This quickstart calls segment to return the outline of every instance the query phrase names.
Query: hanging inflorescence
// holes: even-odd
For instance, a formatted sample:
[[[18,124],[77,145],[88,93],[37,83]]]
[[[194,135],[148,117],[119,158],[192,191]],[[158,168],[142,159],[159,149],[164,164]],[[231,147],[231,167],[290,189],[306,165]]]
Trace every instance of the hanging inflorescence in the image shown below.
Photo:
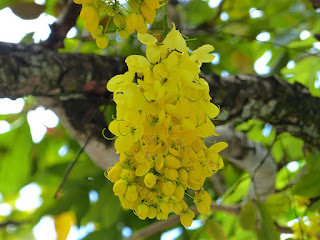
[[[139,41],[146,45],[146,57],[135,55],[127,57],[128,72],[115,76],[108,82],[107,89],[114,93],[113,98],[117,106],[117,118],[110,123],[109,130],[116,136],[115,147],[120,156],[119,160],[108,172],[107,177],[114,183],[113,190],[115,195],[119,197],[124,208],[133,210],[140,219],[155,218],[162,220],[167,219],[168,215],[172,211],[180,216],[181,223],[185,226],[190,226],[195,215],[184,200],[186,190],[191,189],[194,193],[193,200],[199,212],[206,214],[210,209],[211,199],[208,193],[202,187],[206,179],[220,169],[224,165],[219,152],[228,146],[223,142],[217,142],[208,149],[202,139],[216,134],[214,125],[211,120],[219,114],[219,108],[210,102],[209,87],[207,82],[199,76],[201,63],[213,61],[214,56],[209,53],[215,49],[210,45],[205,45],[192,52],[188,48],[184,39],[178,30],[174,27],[162,43],[158,43],[156,38],[148,34],[138,34]]]
[[[127,4],[121,4],[116,0],[74,0],[75,3],[82,4],[82,9],[79,17],[84,21],[85,27],[96,41],[98,47],[103,48],[107,47],[109,40],[107,31],[111,18],[113,19],[113,23],[118,27],[117,34],[122,38],[127,38],[132,33],[136,31],[142,34],[147,32],[147,24],[152,24],[156,16],[156,9],[159,9],[165,2],[162,0],[131,0],[127,1]],[[103,20],[109,19],[106,24],[103,24]]]

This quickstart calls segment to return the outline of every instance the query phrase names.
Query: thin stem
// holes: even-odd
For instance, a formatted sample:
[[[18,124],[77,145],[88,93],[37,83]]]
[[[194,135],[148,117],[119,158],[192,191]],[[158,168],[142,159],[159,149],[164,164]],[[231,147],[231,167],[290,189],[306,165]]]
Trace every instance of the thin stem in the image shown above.
[[[163,7],[164,14],[163,21],[163,36],[162,34],[163,39],[165,38],[168,32],[168,16],[167,9],[167,5],[166,3]]]
[[[57,190],[54,196],[55,199],[57,199],[61,190],[69,175],[71,171],[75,165],[77,163],[80,156],[84,151],[85,148],[89,142],[90,138],[91,140],[92,135],[90,135],[86,140],[86,141],[79,151],[76,157],[67,170]]]
[[[71,171],[77,162],[78,162],[79,158],[84,151],[85,147],[86,147],[90,140],[93,135],[92,132],[87,138],[85,142],[79,151],[73,162],[71,163],[64,176],[59,186],[54,195],[54,198],[57,199],[58,199],[59,194]],[[106,110],[106,105],[105,105],[102,111],[104,113]],[[95,114],[91,117],[93,118],[98,114]]]

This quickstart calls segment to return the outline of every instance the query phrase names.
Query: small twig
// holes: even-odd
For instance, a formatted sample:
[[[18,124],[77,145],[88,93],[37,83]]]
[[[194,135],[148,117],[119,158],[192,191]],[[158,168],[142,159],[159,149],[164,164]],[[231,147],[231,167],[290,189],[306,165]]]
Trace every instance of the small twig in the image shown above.
[[[211,25],[209,26],[214,26],[215,24],[218,20],[222,12],[223,5],[225,2],[225,0],[222,0],[219,5],[218,8],[216,15],[211,19],[209,23]]]
[[[267,158],[270,154],[272,148],[277,139],[277,135],[269,147],[267,152],[263,158],[254,169],[251,175],[251,181],[253,184],[253,186],[254,194],[257,200],[260,201],[259,195],[257,190],[256,185],[254,181],[256,174],[261,167],[263,165]]]
[[[93,133],[91,133],[87,138],[85,142],[79,151],[73,162],[71,164],[67,170],[56,192],[54,196],[55,199],[57,199],[61,190],[69,175],[71,171],[75,165],[78,161],[79,158],[84,151],[91,138],[93,135]],[[92,119],[97,116],[97,115],[100,111],[98,110],[96,113],[91,115],[91,119]],[[105,105],[101,112],[104,113],[106,110],[106,105]]]
[[[163,7],[164,16],[163,17],[163,28],[162,39],[166,39],[165,38],[168,33],[168,16],[167,9],[167,5],[166,3]]]
[[[264,157],[258,164],[255,168],[252,173],[252,177],[251,178],[253,182],[254,180],[254,178],[257,172],[264,163],[269,155],[270,155],[271,150],[273,146],[277,139],[277,136],[273,141],[269,147],[267,152]]]
[[[57,199],[61,190],[69,175],[71,171],[75,165],[78,161],[79,158],[84,151],[84,150],[86,146],[89,142],[89,141],[92,136],[92,133],[86,140],[86,141],[79,151],[76,157],[67,170],[57,190],[54,196],[55,199]]]

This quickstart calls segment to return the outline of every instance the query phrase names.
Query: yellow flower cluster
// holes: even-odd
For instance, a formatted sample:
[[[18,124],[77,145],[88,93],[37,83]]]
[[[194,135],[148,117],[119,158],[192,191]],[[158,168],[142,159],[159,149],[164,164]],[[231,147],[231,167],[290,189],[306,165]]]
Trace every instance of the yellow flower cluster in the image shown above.
[[[210,45],[205,45],[192,52],[188,48],[184,39],[178,30],[174,27],[162,43],[158,43],[156,38],[148,34],[138,34],[139,41],[146,45],[146,57],[135,55],[127,57],[128,72],[114,77],[107,83],[107,89],[114,93],[113,97],[117,105],[117,118],[109,124],[109,130],[116,136],[115,147],[120,156],[119,160],[108,172],[108,178],[114,183],[113,190],[115,195],[119,197],[124,208],[132,209],[140,219],[153,218],[160,220],[167,219],[168,215],[172,211],[180,216],[181,223],[185,226],[190,226],[195,215],[184,200],[186,189],[192,189],[195,193],[193,198],[199,212],[206,214],[210,209],[211,199],[209,195],[202,187],[206,178],[210,176],[224,165],[219,152],[228,146],[223,142],[216,143],[208,149],[202,139],[212,135],[217,135],[211,119],[217,117],[220,108],[210,102],[209,87],[206,81],[199,77],[201,63],[212,61],[214,56],[210,53],[214,48]]]
[[[318,234],[320,230],[320,214],[318,210],[315,214],[311,215],[308,216],[307,219],[304,218],[297,222],[291,227],[293,231],[293,239],[305,239],[309,236],[311,240],[317,240],[318,238]]]
[[[132,33],[136,31],[143,34],[147,32],[147,23],[152,24],[156,15],[156,9],[158,9],[164,4],[164,0],[129,0],[126,5],[122,5],[116,0],[74,0],[75,3],[83,5],[81,10],[80,17],[85,23],[85,28],[91,33],[92,37],[96,39],[97,47],[102,48],[107,47],[109,40],[108,35],[105,33],[108,27],[108,23],[105,27],[99,23],[108,17],[113,17],[114,24],[118,27],[117,34],[122,38],[127,38]]]
[[[317,211],[307,216],[303,217],[300,218],[299,222],[294,223],[292,227],[291,228],[293,231],[293,239],[305,239],[307,238],[313,240],[317,240],[318,238],[318,234],[320,231],[320,212],[318,211]],[[310,205],[310,201],[311,200],[306,197],[298,195],[294,195],[293,200],[294,198],[294,205],[297,209],[302,208],[307,209],[308,205]]]

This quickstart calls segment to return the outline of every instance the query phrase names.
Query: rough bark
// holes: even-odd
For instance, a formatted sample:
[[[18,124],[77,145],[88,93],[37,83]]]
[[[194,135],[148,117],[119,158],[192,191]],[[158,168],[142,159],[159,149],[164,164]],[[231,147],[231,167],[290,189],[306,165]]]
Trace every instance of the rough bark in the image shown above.
[[[94,107],[102,103],[106,103],[111,100],[111,95],[106,91],[105,87],[108,79],[117,74],[122,73],[126,70],[124,58],[89,54],[69,53],[60,53],[56,51],[51,51],[38,45],[32,45],[0,43],[0,97],[6,97],[15,98],[27,95],[45,96],[64,101],[79,100],[74,104],[81,114],[89,111],[92,101]],[[298,83],[290,84],[273,76],[266,77],[242,74],[223,78],[214,74],[205,77],[212,89],[211,92],[214,102],[222,107],[227,112],[219,122],[224,123],[229,122],[238,123],[253,119],[259,119],[273,125],[279,132],[287,131],[296,136],[301,138],[310,146],[320,147],[320,102],[320,98],[311,96],[306,88]],[[79,125],[79,119],[72,119],[74,123]],[[82,107],[81,100],[87,104]]]
[[[309,0],[312,4],[315,9],[320,8],[320,0]]]
[[[204,76],[212,88],[211,92],[215,103],[219,104],[222,108],[226,110],[226,114],[220,122],[232,122],[236,124],[247,121],[250,119],[259,119],[274,126],[278,133],[285,132],[290,132],[291,134],[304,140],[307,145],[311,145],[320,148],[320,98],[311,96],[307,88],[298,83],[290,84],[274,76],[265,77],[261,76],[245,74],[240,74],[236,76],[231,76],[223,78],[215,75]]]

